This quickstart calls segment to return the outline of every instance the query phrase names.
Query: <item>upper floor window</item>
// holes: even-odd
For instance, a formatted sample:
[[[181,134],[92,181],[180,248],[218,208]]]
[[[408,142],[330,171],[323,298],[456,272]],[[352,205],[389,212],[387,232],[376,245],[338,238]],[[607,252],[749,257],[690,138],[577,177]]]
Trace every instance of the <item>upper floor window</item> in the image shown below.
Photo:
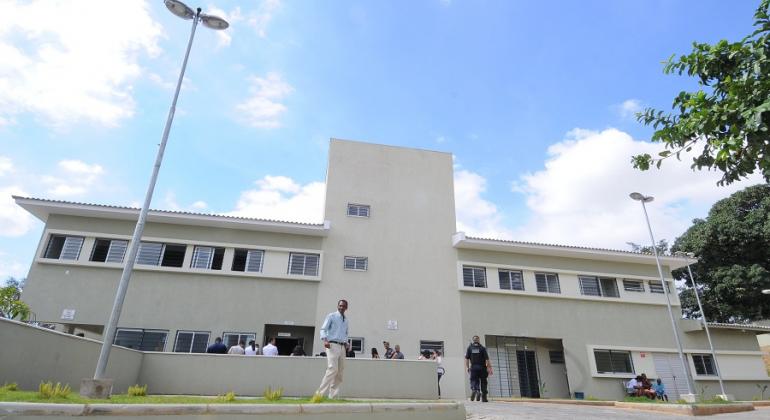
[[[288,274],[293,274],[311,276],[317,276],[319,267],[320,255],[318,254],[290,253]]]
[[[178,244],[170,244],[150,242],[141,242],[137,255],[136,262],[138,264],[173,267],[182,267],[187,246]]]
[[[624,279],[623,282],[624,289],[625,291],[636,292],[644,292],[644,285],[643,281],[638,280],[634,280]]]
[[[463,285],[469,287],[487,288],[486,277],[486,269],[483,267],[463,266]]]
[[[649,283],[649,288],[651,293],[664,293],[663,283],[659,280],[650,280]],[[668,282],[666,282],[666,292],[670,293],[670,288],[668,284]]]
[[[578,276],[580,284],[581,294],[591,296],[619,297],[616,279],[614,278],[607,278],[592,276]]]
[[[366,271],[368,268],[368,257],[360,257],[344,256],[344,270],[351,270]]]
[[[84,237],[78,236],[56,235],[51,235],[48,244],[44,253],[44,258],[67,260],[77,260],[79,257],[83,242],[84,242]]]
[[[716,371],[712,355],[708,354],[693,354],[692,357],[695,366],[696,374],[701,375],[716,375]]]
[[[91,255],[90,261],[97,262],[118,263],[122,263],[125,255],[128,243],[128,240],[108,239],[99,239],[97,238],[94,243],[93,249]]]
[[[357,217],[369,217],[370,213],[370,205],[354,204],[348,204],[347,209],[347,215]]]
[[[249,272],[260,272],[262,271],[264,256],[264,250],[236,249],[235,248],[232,266],[232,271]]]
[[[597,373],[614,373],[627,374],[634,373],[634,368],[630,351],[606,350],[595,349],[594,351]]]
[[[221,270],[224,254],[224,248],[219,247],[201,246],[195,246],[194,249],[191,262],[191,268],[195,268],[217,270]]]
[[[555,293],[560,293],[560,285],[559,281],[558,274],[554,273],[535,273],[536,283],[538,292]]]
[[[175,352],[196,353],[205,353],[207,348],[210,334],[209,332],[192,331],[178,331],[173,351]]]
[[[523,281],[522,272],[518,271],[504,270],[498,270],[499,278],[499,283],[500,289],[507,290],[524,290],[524,285]]]

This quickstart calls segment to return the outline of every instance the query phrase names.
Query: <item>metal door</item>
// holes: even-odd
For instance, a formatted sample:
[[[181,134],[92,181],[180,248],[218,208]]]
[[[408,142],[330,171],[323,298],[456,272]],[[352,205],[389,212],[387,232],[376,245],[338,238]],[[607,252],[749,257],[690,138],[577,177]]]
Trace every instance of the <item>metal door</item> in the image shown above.
[[[672,353],[653,353],[654,365],[658,376],[662,381],[665,386],[667,395],[672,402],[680,399],[680,394],[688,394],[685,372],[678,354]],[[658,378],[649,377],[652,382]]]

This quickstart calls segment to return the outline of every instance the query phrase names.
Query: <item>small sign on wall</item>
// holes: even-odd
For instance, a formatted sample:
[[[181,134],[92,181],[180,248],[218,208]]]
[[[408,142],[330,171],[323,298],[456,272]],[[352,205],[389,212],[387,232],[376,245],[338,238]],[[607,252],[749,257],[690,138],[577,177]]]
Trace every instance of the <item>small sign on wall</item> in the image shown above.
[[[278,332],[277,335],[277,337],[291,337],[291,333],[289,332]]]
[[[390,330],[398,330],[398,322],[395,320],[388,320],[387,323],[387,329]]]
[[[640,352],[640,356],[641,358],[645,358],[646,356],[647,355],[643,352]]]
[[[65,309],[62,311],[61,318],[63,320],[74,320],[75,315],[76,311],[75,309]]]

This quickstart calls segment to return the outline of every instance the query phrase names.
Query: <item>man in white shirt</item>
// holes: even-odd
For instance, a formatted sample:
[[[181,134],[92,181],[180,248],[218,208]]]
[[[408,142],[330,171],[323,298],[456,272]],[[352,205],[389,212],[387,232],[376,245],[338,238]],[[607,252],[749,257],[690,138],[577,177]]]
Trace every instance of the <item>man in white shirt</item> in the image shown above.
[[[245,351],[245,343],[242,339],[238,344],[233,346],[229,349],[228,354],[243,355],[244,355]]]
[[[277,356],[279,355],[277,347],[275,345],[275,339],[274,337],[270,337],[268,342],[269,343],[264,346],[262,350],[262,354],[265,356]]]

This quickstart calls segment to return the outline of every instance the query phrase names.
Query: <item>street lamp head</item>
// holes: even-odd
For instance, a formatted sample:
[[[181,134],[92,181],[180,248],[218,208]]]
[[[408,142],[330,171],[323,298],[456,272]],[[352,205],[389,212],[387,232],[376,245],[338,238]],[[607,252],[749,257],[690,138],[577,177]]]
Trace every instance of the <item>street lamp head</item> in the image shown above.
[[[770,289],[763,289],[762,292],[762,294],[770,295]]]
[[[168,10],[175,15],[179,17],[184,19],[189,20],[195,17],[195,13],[192,9],[182,2],[178,0],[163,0]]]
[[[201,14],[201,23],[205,26],[211,29],[218,30],[223,30],[229,28],[229,23],[222,18],[215,16],[205,14]]]
[[[655,197],[649,196],[644,196],[643,194],[636,192],[631,192],[633,193],[629,194],[630,198],[631,198],[637,201],[641,201],[645,203],[653,202],[654,198]]]

